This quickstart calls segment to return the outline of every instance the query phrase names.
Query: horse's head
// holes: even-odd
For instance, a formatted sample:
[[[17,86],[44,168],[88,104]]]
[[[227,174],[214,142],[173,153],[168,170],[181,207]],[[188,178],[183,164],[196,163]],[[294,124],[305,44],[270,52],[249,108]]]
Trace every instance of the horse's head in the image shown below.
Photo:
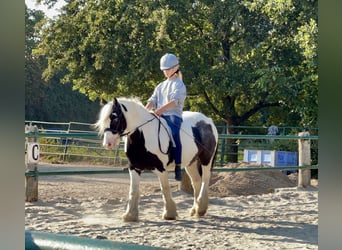
[[[105,106],[101,109],[99,121],[95,125],[98,129],[100,134],[103,134],[103,146],[107,149],[111,149],[118,145],[120,141],[120,137],[123,135],[127,125],[125,117],[123,113],[123,110],[127,111],[126,107],[120,104],[116,98],[108,103],[104,101]]]

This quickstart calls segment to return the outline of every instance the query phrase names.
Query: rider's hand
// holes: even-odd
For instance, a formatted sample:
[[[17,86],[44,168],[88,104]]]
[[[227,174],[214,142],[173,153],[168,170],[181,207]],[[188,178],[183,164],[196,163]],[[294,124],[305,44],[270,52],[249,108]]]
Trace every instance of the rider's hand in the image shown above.
[[[161,116],[163,112],[163,111],[160,107],[158,110],[157,108],[154,112],[157,116]]]

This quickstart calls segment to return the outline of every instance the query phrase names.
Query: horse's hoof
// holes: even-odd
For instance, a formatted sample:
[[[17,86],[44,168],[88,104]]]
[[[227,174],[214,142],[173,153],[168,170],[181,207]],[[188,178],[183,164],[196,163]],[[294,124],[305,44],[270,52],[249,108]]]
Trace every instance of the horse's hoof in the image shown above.
[[[164,218],[163,216],[163,219],[168,220],[176,220],[176,217],[169,217],[165,216]]]
[[[200,217],[204,216],[206,214],[206,210],[202,211],[197,211],[197,216]]]
[[[138,221],[138,217],[137,216],[133,216],[129,214],[124,214],[122,217],[124,222],[136,222]]]
[[[168,220],[176,220],[177,214],[173,215],[163,214],[162,218],[163,216],[163,219]]]
[[[195,208],[192,208],[190,212],[191,217],[192,216],[201,217],[205,215],[207,211],[208,210],[203,210],[201,211]]]

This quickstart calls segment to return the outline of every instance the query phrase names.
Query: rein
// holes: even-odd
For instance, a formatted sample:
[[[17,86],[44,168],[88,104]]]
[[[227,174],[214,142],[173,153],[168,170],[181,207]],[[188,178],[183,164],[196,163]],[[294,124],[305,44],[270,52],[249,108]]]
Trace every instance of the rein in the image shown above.
[[[155,117],[153,117],[142,124],[136,127],[132,130],[125,133],[122,132],[124,131],[118,131],[114,129],[108,128],[105,129],[104,132],[109,131],[113,133],[114,134],[119,134],[121,138],[122,137],[125,136],[129,134],[133,131],[134,131],[139,128],[145,125],[155,119],[157,118]]]
[[[137,129],[147,124],[155,119],[158,119],[159,122],[158,127],[158,143],[159,149],[161,153],[166,155],[170,152],[168,150],[165,152],[162,150],[160,138],[160,133],[161,125],[163,126],[167,133],[171,141],[171,136],[168,130],[165,126],[157,115],[153,113],[151,113],[154,117],[141,124],[130,131],[124,133],[124,131],[119,131],[115,129],[109,128],[107,128],[103,131],[109,131],[114,134],[119,134],[121,138],[122,137],[128,135]]]
[[[158,127],[158,143],[159,149],[162,154],[166,155],[170,152],[169,151],[168,149],[167,152],[163,152],[161,147],[160,138],[160,128],[162,124],[167,133],[171,141],[172,139],[167,128],[166,129],[165,125],[163,125],[159,117],[158,118],[159,122]],[[158,117],[154,114],[156,117],[156,118]]]
[[[124,136],[129,134],[133,131],[134,131],[139,128],[143,126],[157,118],[158,117],[154,117],[148,120],[142,124],[136,127],[132,130],[125,133],[119,136]]]
[[[160,116],[159,118],[156,114],[152,113],[151,113],[154,117],[146,122],[139,126],[134,129],[135,130],[140,127],[141,127],[149,122],[150,122],[155,119],[158,119],[159,123],[158,124],[158,143],[159,149],[162,154],[166,155],[169,153],[168,149],[165,153],[162,149],[161,146],[160,135],[160,131],[161,125],[163,126],[167,133],[171,141],[172,139],[171,135],[170,135],[168,130],[162,122],[161,123]],[[126,134],[130,134],[128,133],[130,132],[126,133]]]

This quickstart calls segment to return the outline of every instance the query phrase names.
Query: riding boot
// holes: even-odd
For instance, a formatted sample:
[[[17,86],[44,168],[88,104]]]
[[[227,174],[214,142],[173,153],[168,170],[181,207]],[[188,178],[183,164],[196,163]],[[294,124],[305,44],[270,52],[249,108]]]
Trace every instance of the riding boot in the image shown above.
[[[175,170],[175,180],[180,181],[181,181],[182,177],[181,165],[180,167],[180,165],[176,165]]]

